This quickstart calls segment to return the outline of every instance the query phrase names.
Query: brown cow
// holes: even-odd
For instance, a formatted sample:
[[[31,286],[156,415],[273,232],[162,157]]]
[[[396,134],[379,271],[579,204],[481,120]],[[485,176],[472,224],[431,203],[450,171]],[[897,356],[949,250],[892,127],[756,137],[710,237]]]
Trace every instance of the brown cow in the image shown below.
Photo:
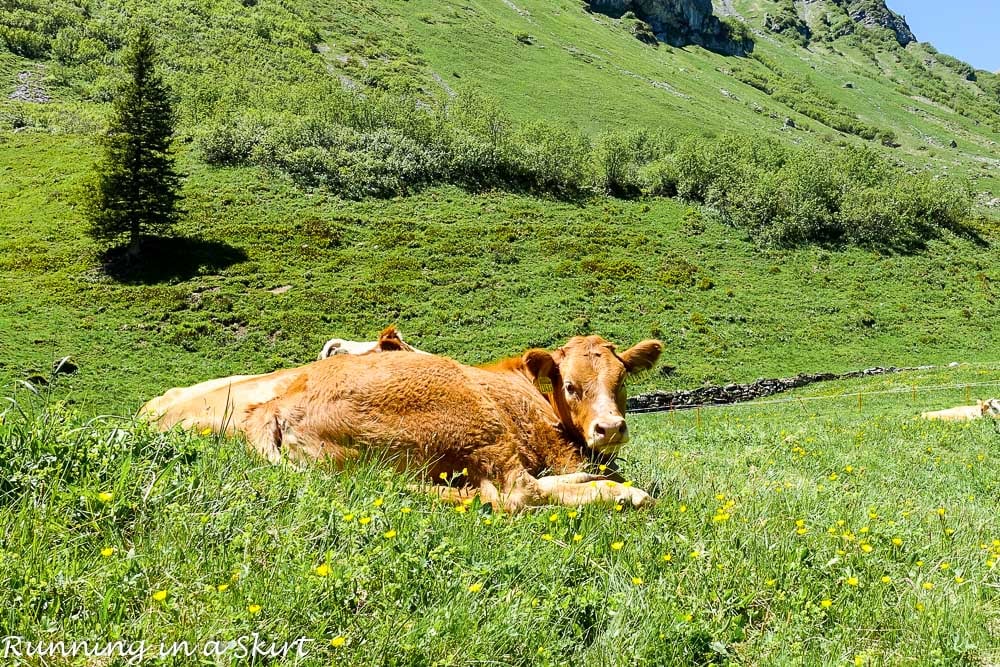
[[[467,366],[440,356],[407,352],[373,355],[337,355],[299,368],[277,372],[214,390],[234,398],[229,424],[205,413],[196,402],[189,412],[175,410],[158,422],[162,429],[179,422],[188,427],[235,430],[245,434],[251,446],[271,461],[325,459],[341,464],[364,455],[378,457],[398,469],[421,469],[432,480],[461,473],[461,482],[480,493],[483,500],[510,510],[552,502],[573,506],[598,501],[617,501],[640,507],[653,501],[645,491],[583,472],[590,459],[612,459],[629,437],[624,417],[626,374],[652,368],[661,353],[661,342],[648,339],[621,353],[599,336],[575,337],[559,350],[530,349],[520,356],[482,367]],[[450,489],[443,488],[440,495],[456,497]],[[254,403],[257,393],[271,397]],[[261,392],[252,387],[256,384],[267,385]]]

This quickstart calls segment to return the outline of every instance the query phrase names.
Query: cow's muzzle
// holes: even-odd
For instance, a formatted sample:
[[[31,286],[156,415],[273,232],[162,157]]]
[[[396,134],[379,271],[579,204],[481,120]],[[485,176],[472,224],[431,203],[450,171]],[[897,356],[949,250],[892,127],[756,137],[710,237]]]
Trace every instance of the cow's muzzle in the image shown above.
[[[588,439],[588,445],[592,448],[603,453],[614,453],[628,441],[629,436],[626,421],[622,416],[610,416],[596,420],[592,423]]]

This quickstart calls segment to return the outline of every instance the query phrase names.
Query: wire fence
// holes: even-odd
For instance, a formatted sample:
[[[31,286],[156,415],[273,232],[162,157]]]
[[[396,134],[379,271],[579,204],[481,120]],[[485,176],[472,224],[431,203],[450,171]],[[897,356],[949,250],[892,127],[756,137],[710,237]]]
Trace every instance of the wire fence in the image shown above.
[[[794,397],[777,399],[764,399],[726,403],[716,403],[661,405],[627,410],[627,414],[644,414],[661,412],[700,411],[704,409],[721,409],[764,408],[776,405],[789,404],[800,404],[819,401],[842,401],[846,399],[857,399],[859,410],[863,409],[864,397],[898,394],[909,394],[914,400],[919,394],[954,390],[966,390],[965,399],[967,403],[972,400],[971,389],[982,387],[1000,387],[1000,380],[985,382],[967,382],[952,384],[901,387],[892,389],[865,391],[851,391],[819,396]],[[990,366],[1000,371],[1000,363],[962,363],[962,367],[979,367]],[[944,369],[952,370],[946,367],[922,367],[918,370]]]

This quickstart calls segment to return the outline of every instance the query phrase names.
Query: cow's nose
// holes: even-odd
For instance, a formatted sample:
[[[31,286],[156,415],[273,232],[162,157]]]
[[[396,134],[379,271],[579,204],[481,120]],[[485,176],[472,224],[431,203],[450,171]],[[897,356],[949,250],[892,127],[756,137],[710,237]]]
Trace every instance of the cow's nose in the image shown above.
[[[627,425],[624,419],[619,417],[601,419],[594,424],[594,434],[596,442],[602,444],[613,444],[623,441],[627,436]]]

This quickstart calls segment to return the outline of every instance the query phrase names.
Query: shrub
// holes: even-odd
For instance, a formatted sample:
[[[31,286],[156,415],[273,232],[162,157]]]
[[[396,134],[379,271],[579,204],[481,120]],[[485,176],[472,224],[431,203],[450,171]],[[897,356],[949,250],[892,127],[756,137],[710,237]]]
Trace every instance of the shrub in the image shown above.
[[[640,190],[639,170],[640,156],[645,138],[645,133],[638,131],[616,131],[600,134],[595,144],[594,158],[598,188],[611,195],[628,197],[637,194]]]

